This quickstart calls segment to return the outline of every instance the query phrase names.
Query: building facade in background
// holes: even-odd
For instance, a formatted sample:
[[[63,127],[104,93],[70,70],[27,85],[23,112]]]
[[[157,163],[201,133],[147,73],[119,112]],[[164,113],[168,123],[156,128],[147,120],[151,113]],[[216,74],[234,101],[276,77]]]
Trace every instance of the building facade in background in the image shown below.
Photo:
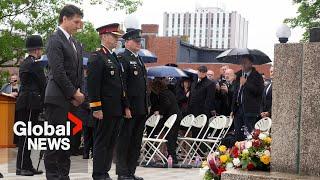
[[[248,40],[248,22],[239,14],[235,11],[230,13],[223,10],[219,8],[211,7],[213,8],[196,8],[196,11],[192,13],[189,12],[177,13],[164,12],[163,31],[163,35],[171,37],[172,36],[186,36],[190,44],[198,47],[202,47],[218,49],[239,48],[246,48]]]

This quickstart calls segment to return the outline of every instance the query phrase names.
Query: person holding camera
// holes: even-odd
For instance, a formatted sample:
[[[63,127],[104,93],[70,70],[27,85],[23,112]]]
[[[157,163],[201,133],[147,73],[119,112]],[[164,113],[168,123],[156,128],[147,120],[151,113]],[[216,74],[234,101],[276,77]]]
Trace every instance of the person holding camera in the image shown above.
[[[219,114],[227,116],[230,115],[231,111],[231,107],[233,94],[235,88],[235,84],[234,82],[235,78],[235,74],[233,69],[227,69],[224,76],[224,80],[223,78],[219,83],[220,89],[219,97],[221,101]]]

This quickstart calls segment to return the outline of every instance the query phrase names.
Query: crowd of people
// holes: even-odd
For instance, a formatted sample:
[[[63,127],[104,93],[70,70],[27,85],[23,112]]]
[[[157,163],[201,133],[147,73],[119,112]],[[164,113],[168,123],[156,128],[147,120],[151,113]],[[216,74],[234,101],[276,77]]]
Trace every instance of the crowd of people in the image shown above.
[[[77,155],[82,154],[84,160],[93,158],[93,179],[111,179],[108,173],[111,168],[112,160],[116,158],[116,171],[119,180],[139,180],[144,179],[135,175],[136,167],[140,155],[140,151],[146,119],[153,114],[161,114],[162,118],[159,123],[161,128],[166,120],[173,114],[177,114],[177,120],[167,136],[167,155],[173,157],[173,163],[179,163],[176,153],[179,131],[184,129],[180,127],[180,120],[189,114],[196,116],[204,113],[208,118],[219,115],[231,116],[234,120],[228,137],[233,141],[239,141],[244,139],[246,133],[253,130],[255,122],[263,117],[271,117],[272,91],[272,78],[273,68],[270,69],[270,79],[264,79],[260,73],[253,67],[251,55],[241,56],[241,71],[236,72],[227,65],[220,67],[220,77],[215,78],[215,72],[204,66],[199,66],[196,74],[181,78],[156,77],[152,80],[148,79],[146,68],[138,53],[141,46],[141,29],[127,29],[125,34],[120,30],[120,25],[116,23],[106,25],[97,29],[101,42],[101,47],[90,56],[87,67],[82,66],[82,45],[71,36],[82,27],[82,20],[83,14],[77,6],[67,5],[60,12],[58,29],[49,37],[46,48],[49,70],[45,75],[43,68],[38,62],[44,47],[41,36],[35,35],[27,37],[26,46],[29,56],[21,63],[19,71],[20,86],[17,75],[12,75],[9,83],[3,86],[1,92],[6,95],[17,98],[16,109],[16,121],[32,121],[37,125],[41,111],[45,109],[44,114],[45,120],[53,126],[66,125],[68,112],[72,112],[84,122],[82,132],[70,137],[71,141],[71,150],[45,150],[44,159],[47,180],[69,179],[70,161],[70,155]],[[16,175],[31,176],[44,173],[40,170],[35,169],[30,158],[31,151],[26,148],[25,143],[26,136],[20,136],[17,141],[18,149],[16,171]],[[117,55],[111,50],[117,47],[117,42],[120,37],[125,40],[125,51]],[[193,128],[190,136],[198,135],[199,129]],[[79,150],[83,138],[83,151]],[[114,156],[114,152],[121,152]],[[156,129],[155,134],[160,131]]]

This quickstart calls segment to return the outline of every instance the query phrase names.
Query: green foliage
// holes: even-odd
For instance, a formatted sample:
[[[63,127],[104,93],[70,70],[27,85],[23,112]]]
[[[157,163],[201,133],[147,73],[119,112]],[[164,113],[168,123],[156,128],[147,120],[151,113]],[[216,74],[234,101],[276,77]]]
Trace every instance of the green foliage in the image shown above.
[[[8,79],[10,75],[9,71],[5,70],[7,71],[0,71],[0,88],[6,83],[8,82]]]
[[[308,41],[309,35],[309,30],[314,27],[320,27],[320,0],[293,0],[294,3],[299,5],[298,10],[298,16],[293,18],[288,18],[284,20],[284,23],[288,23],[291,27],[301,27],[305,28],[305,32],[304,32],[302,41],[304,42]]]
[[[94,27],[93,28],[93,24],[89,22],[85,22],[84,25],[83,30],[75,35],[75,38],[82,43],[83,47],[84,47],[84,51],[89,52],[95,51],[98,46],[99,48],[100,41],[99,36]]]
[[[49,35],[55,30],[58,24],[58,17],[60,9],[67,3],[80,4],[85,0],[67,0],[69,1],[61,0],[0,0],[0,66],[9,61],[15,59],[19,60],[21,58],[25,56],[24,45],[25,38],[29,35],[34,34],[39,34],[46,40]],[[100,0],[89,0],[93,4],[103,3],[107,2],[106,7],[108,9],[114,9],[116,10],[125,9],[127,13],[133,13],[142,2],[139,0],[112,0],[108,1]],[[85,50],[89,51],[93,50],[93,46],[98,47],[96,46],[97,40],[97,35],[93,33],[93,26],[86,23],[84,32],[80,33],[78,36],[84,45]]]

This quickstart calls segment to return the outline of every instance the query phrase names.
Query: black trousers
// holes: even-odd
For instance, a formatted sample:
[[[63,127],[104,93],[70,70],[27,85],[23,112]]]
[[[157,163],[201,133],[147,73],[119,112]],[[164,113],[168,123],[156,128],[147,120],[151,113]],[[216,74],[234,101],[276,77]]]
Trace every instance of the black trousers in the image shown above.
[[[180,126],[181,118],[182,117],[178,116],[176,121],[173,126],[170,130],[166,138],[167,140],[167,145],[168,157],[170,154],[172,158],[175,163],[178,161],[176,155],[177,143],[177,139]]]
[[[93,158],[93,172],[92,176],[94,180],[95,179],[105,178],[109,176],[108,172],[111,168],[113,154],[113,150],[118,136],[120,123],[121,119],[121,116],[106,116],[104,113],[104,117],[102,120],[94,119],[95,123],[94,130],[94,135]]]
[[[49,180],[69,180],[70,162],[70,160],[71,150],[61,150],[63,149],[57,150],[49,150],[49,149],[45,151],[44,158],[44,163],[46,171],[46,178]],[[50,124],[54,126],[62,125],[66,126],[66,122],[69,121],[67,117],[68,112],[74,113],[76,108],[71,105],[70,104],[70,108],[65,108],[55,105],[49,104],[46,106],[46,110],[45,115],[49,125]],[[64,138],[69,138],[70,141],[70,137],[66,137]],[[72,132],[72,130],[69,131]],[[54,135],[53,138],[55,137]]]
[[[18,141],[17,145],[18,147],[18,151],[16,163],[16,168],[19,169],[30,170],[33,168],[32,161],[30,157],[31,153],[31,150],[28,150],[28,142],[27,138],[34,138],[32,137],[24,136],[20,136],[19,138],[18,136]],[[39,110],[21,109],[23,110],[18,110],[16,113],[16,120],[18,121],[22,121],[26,123],[29,121],[29,117],[32,124],[32,126],[34,126],[38,124],[40,124],[38,120],[39,115],[40,111]]]
[[[119,175],[133,175],[135,174],[137,162],[139,158],[141,146],[146,119],[146,115],[136,115],[131,119],[124,119],[122,124],[121,127],[118,139],[117,148],[117,160],[116,173]]]
[[[246,136],[245,137],[244,127],[248,128],[247,129],[247,132],[250,133],[254,130],[254,126],[257,120],[257,114],[245,114],[242,107],[241,105],[235,115],[234,125],[235,131],[236,140],[238,141],[242,141],[245,140]]]
[[[77,154],[79,153],[79,149],[81,144],[81,136],[82,132],[81,131],[76,134],[70,137],[71,143],[71,153],[73,154]],[[73,129],[73,125],[71,125],[71,129]],[[79,118],[81,118],[80,116]]]
[[[84,156],[86,154],[90,154],[90,151],[93,151],[93,138],[94,128],[92,127],[87,126],[83,126],[83,135],[84,145],[83,152]]]

